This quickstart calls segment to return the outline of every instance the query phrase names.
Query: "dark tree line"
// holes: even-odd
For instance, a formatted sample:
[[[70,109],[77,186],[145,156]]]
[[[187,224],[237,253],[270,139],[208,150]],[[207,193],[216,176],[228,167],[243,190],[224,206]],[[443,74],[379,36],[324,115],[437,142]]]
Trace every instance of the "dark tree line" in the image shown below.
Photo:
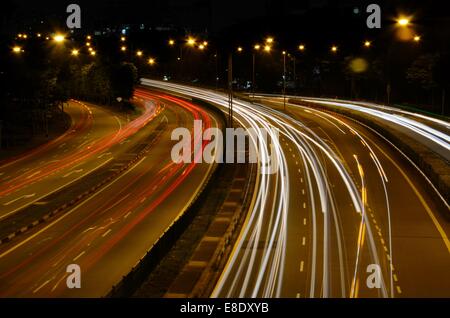
[[[122,107],[132,107],[129,101],[133,94],[133,90],[138,78],[136,67],[131,63],[112,60],[107,57],[101,58],[90,58],[86,56],[71,56],[68,50],[52,50],[37,43],[27,44],[27,49],[19,54],[4,51],[0,53],[0,84],[2,88],[0,92],[0,146],[7,147],[26,142],[31,136],[43,134],[48,135],[49,130],[56,122],[68,119],[62,112],[64,104],[71,98],[82,100],[105,105],[118,105]]]

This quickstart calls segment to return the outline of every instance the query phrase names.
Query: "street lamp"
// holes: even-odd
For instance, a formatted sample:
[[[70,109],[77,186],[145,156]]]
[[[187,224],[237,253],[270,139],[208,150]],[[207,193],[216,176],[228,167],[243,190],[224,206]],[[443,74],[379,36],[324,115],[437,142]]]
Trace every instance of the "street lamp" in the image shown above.
[[[255,85],[256,79],[255,68],[256,52],[260,50],[261,49],[261,45],[259,44],[255,44],[253,48],[255,48],[254,49],[252,53],[252,94],[254,99],[255,93]],[[264,51],[266,52],[270,52],[271,48],[270,45],[265,45],[264,47]],[[273,38],[272,41],[273,43]]]
[[[266,43],[268,44],[272,44],[274,40],[273,37],[269,37],[266,39]]]
[[[196,40],[194,38],[190,37],[187,39],[187,44],[190,46],[194,46],[196,42]]]
[[[242,52],[243,50],[243,48],[242,47],[238,47],[237,50],[237,52]]]
[[[285,112],[286,110],[286,58],[287,52],[285,51],[282,52],[283,56],[283,108]]]
[[[18,54],[22,52],[22,48],[19,46],[14,46],[12,49],[13,53]]]
[[[371,46],[371,42],[367,40],[364,42],[364,46],[368,48],[369,47]]]
[[[121,46],[121,51],[124,52],[126,51],[126,46]]]
[[[71,55],[76,56],[80,55],[79,54],[79,50],[75,49],[74,48],[71,52]]]
[[[90,53],[91,56],[95,56],[96,54],[96,52],[92,50]]]
[[[123,36],[119,39],[123,42],[127,41],[126,40],[126,37]]]
[[[398,19],[397,20],[397,24],[402,27],[407,27],[405,26],[409,25],[410,21],[408,18],[402,17]]]
[[[89,35],[87,35],[86,39],[89,40],[91,40],[91,36]]]
[[[415,35],[413,39],[414,42],[420,42],[421,38],[419,35]]]
[[[143,52],[139,50],[139,51],[136,52],[136,54],[139,58],[140,57],[143,55]]]
[[[331,51],[334,53],[336,53],[338,49],[338,47],[334,45],[331,47]]]
[[[64,42],[65,38],[64,35],[60,34],[56,34],[53,38],[53,39],[56,43],[60,43]]]
[[[172,39],[170,39],[168,43],[169,43],[170,46],[174,46],[175,45],[175,41]]]
[[[205,48],[206,47],[202,44],[200,44],[198,48],[201,50],[204,50]]]
[[[298,48],[299,48],[300,51],[304,51],[305,49],[305,45],[301,44],[300,44]]]
[[[149,58],[148,63],[148,64],[153,65],[155,64],[155,59],[153,58]]]

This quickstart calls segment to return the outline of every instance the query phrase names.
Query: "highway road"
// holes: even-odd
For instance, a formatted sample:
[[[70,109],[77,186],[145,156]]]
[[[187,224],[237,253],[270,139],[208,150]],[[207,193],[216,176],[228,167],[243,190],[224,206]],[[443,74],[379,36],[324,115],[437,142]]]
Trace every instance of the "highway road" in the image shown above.
[[[280,133],[280,140],[273,135],[260,152],[260,158],[265,161],[272,148],[280,164],[275,174],[259,175],[251,208],[226,266],[211,297],[450,297],[450,277],[447,272],[450,265],[450,225],[441,215],[448,212],[448,204],[427,183],[422,174],[388,142],[369,128],[343,117],[289,103],[287,115],[281,112],[282,102],[267,97],[262,106],[236,100],[234,106],[235,120],[245,127],[277,128]],[[142,84],[206,100],[227,111],[228,101],[226,96],[214,91],[143,79]],[[380,285],[374,287],[366,282],[374,267],[380,269]]]
[[[120,137],[123,133],[122,128],[127,122],[102,108],[71,100],[65,108],[66,112],[71,116],[72,124],[68,131],[58,138],[18,156],[4,161],[0,163],[0,221],[10,216],[24,208],[39,201],[40,199],[57,190],[63,188],[100,167],[109,160],[109,153],[101,153],[108,148],[107,141],[120,142]]]
[[[175,142],[170,139],[173,128],[182,127],[192,129],[194,119],[203,119],[204,129],[221,125],[214,115],[192,104],[179,99],[138,89],[135,97],[146,106],[144,114],[115,132],[119,137],[111,136],[99,139],[98,146],[91,145],[89,156],[81,159],[80,163],[85,164],[93,154],[96,159],[103,154],[103,163],[121,151],[131,157],[146,145],[150,144],[151,148],[137,163],[88,198],[66,212],[27,232],[8,243],[0,245],[0,297],[104,297],[131,269],[194,199],[213,169],[214,165],[205,163],[174,163],[169,155]],[[78,264],[81,270],[81,289],[68,289],[66,283],[68,275],[66,269],[69,264]],[[78,159],[80,150],[78,148],[67,151],[69,158]],[[194,145],[206,145],[201,139],[191,140]],[[121,167],[110,167],[115,170]]]

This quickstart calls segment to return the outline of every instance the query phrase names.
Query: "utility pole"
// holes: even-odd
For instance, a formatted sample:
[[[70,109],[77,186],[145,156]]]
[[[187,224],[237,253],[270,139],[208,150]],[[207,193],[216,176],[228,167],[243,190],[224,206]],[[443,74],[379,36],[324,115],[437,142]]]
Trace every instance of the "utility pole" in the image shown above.
[[[228,83],[229,103],[229,111],[228,115],[229,119],[229,127],[233,127],[233,86],[232,63],[232,53],[229,53],[228,60]]]
[[[253,52],[252,57],[252,97],[254,100],[255,94],[256,79],[255,76],[255,62],[256,56],[255,52]]]
[[[285,112],[286,110],[286,53],[287,55],[286,51],[283,51],[283,106]]]

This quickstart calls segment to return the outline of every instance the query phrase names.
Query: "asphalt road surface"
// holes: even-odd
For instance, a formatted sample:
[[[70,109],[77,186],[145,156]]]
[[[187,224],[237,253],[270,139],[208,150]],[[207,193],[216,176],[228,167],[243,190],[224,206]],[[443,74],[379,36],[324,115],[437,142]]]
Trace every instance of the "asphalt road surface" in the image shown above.
[[[427,183],[423,175],[386,140],[368,128],[343,117],[296,105],[288,105],[288,114],[282,113],[280,100],[267,98],[261,106],[237,100],[234,103],[235,122],[247,128],[264,127],[268,129],[278,129],[280,138],[272,135],[260,151],[260,159],[268,162],[267,153],[275,152],[278,163],[275,174],[259,174],[252,204],[241,232],[212,296],[217,297],[450,297],[450,291],[450,260],[449,223],[441,216],[448,212],[448,205]],[[209,90],[143,79],[142,84],[210,101],[227,113],[228,101],[225,95]]]
[[[184,127],[192,130],[194,119],[203,119],[204,129],[219,126],[218,120],[212,114],[196,106],[179,99],[138,89],[136,96],[145,106],[144,114],[121,128],[111,127],[115,119],[109,118],[103,129],[108,129],[121,137],[101,139],[99,150],[95,147],[86,152],[90,154],[95,153],[93,161],[100,164],[115,156],[119,152],[129,152],[130,158],[136,154],[131,151],[152,142],[152,148],[140,161],[86,200],[64,213],[8,243],[0,246],[0,296],[8,297],[104,297],[131,269],[193,200],[212,171],[214,165],[205,163],[174,163],[169,155],[175,142],[170,139],[173,128]],[[69,264],[79,265],[81,270],[81,289],[68,289],[66,282],[68,277],[67,268]],[[68,156],[79,153],[76,147],[68,151]],[[80,168],[90,160],[82,158]],[[192,141],[193,145],[204,142],[197,139]],[[5,168],[14,170],[12,165]]]

